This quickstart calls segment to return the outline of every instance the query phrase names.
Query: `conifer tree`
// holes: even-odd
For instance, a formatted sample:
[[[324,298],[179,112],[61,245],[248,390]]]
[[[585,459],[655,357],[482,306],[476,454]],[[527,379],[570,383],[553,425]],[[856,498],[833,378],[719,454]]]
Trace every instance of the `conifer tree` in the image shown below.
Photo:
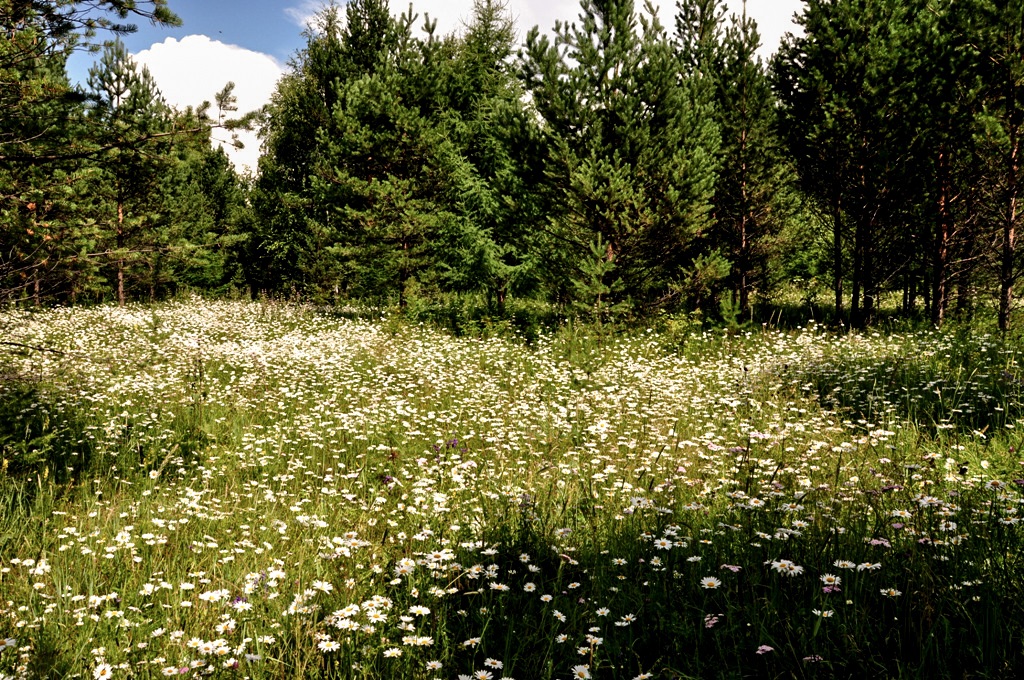
[[[975,8],[974,18],[979,25],[977,40],[967,44],[980,50],[980,72],[984,101],[982,120],[984,135],[992,160],[991,222],[995,225],[998,288],[998,323],[1001,330],[1009,329],[1015,287],[1023,272],[1017,241],[1022,221],[1024,194],[1024,169],[1021,164],[1024,146],[1024,5],[1018,2],[1005,3],[988,0],[978,3],[967,3]]]
[[[445,110],[439,121],[456,144],[461,158],[453,166],[453,193],[450,200],[458,219],[453,221],[443,243],[444,283],[452,290],[482,290],[501,315],[508,294],[528,292],[537,282],[534,253],[539,246],[532,226],[537,222],[536,204],[520,170],[518,155],[525,151],[524,136],[534,129],[522,104],[523,94],[512,60],[516,37],[512,18],[506,4],[492,0],[475,0],[472,16],[458,42],[456,55],[444,76]]]
[[[444,291],[482,290],[500,306],[508,292],[523,285],[526,258],[522,226],[529,216],[507,199],[518,180],[503,122],[521,111],[520,94],[509,60],[514,39],[511,21],[504,6],[492,0],[478,1],[464,35],[436,36],[429,17],[424,20],[425,36],[415,35],[416,15],[391,16],[382,0],[361,0],[323,12],[319,25],[275,95],[264,130],[268,155],[262,160],[256,205],[271,230],[256,238],[266,259],[291,263],[292,274],[281,268],[278,281],[294,280],[304,292],[323,297],[397,298],[403,305],[409,294],[430,295]]]
[[[88,88],[91,100],[88,116],[92,123],[101,125],[113,145],[97,159],[97,170],[92,181],[99,194],[109,199],[109,214],[100,220],[111,236],[108,249],[114,264],[117,302],[124,306],[127,297],[126,274],[132,262],[145,259],[160,247],[155,232],[154,200],[160,173],[168,166],[164,156],[169,148],[169,138],[153,141],[152,136],[169,130],[170,111],[146,67],[139,68],[128,54],[123,44],[119,41],[106,48],[100,61],[89,70]]]
[[[522,65],[524,81],[543,124],[545,208],[549,218],[546,227],[559,248],[548,255],[549,272],[579,272],[556,278],[550,284],[568,296],[572,280],[584,278],[582,265],[590,259],[590,247],[600,236],[608,263],[612,261],[623,282],[622,294],[646,305],[662,305],[672,299],[672,287],[682,280],[685,267],[692,261],[694,240],[708,225],[708,209],[714,182],[714,159],[718,135],[706,104],[690,81],[680,82],[673,50],[649,3],[639,17],[630,0],[583,0],[577,24],[556,24],[553,44],[534,27],[528,36]]]
[[[915,11],[908,17],[911,40],[905,44],[903,57],[910,71],[901,95],[908,104],[901,119],[907,129],[905,152],[912,159],[904,182],[905,212],[915,217],[906,225],[907,242],[898,246],[899,258],[916,263],[904,278],[910,283],[904,286],[905,308],[913,309],[918,288],[923,288],[931,323],[940,327],[946,318],[953,282],[959,287],[958,306],[964,312],[969,305],[971,281],[980,261],[980,216],[985,213],[974,187],[985,185],[978,162],[976,137],[978,108],[981,100],[978,79],[979,56],[972,46],[977,36],[967,36],[979,15],[971,1],[936,5],[928,2],[907,3]]]
[[[242,261],[246,280],[252,292],[275,292],[293,287],[302,287],[308,266],[305,260],[313,246],[310,233],[313,227],[324,221],[324,207],[313,205],[309,195],[311,179],[319,159],[319,133],[328,125],[335,100],[334,80],[340,75],[342,15],[339,7],[332,3],[318,15],[314,26],[307,31],[307,45],[292,60],[291,71],[282,77],[265,110],[260,133],[263,140],[263,153],[259,161],[259,173],[252,197],[254,208],[260,216],[247,240]],[[360,3],[352,3],[348,12],[354,12]]]
[[[832,261],[837,312],[842,310],[847,258],[850,262],[850,310],[852,323],[859,327],[871,321],[883,281],[894,279],[905,263],[887,256],[906,224],[907,195],[902,189],[916,161],[908,151],[912,129],[906,123],[914,84],[906,57],[913,40],[913,25],[916,8],[893,0],[810,0],[799,20],[805,31],[802,37],[791,36],[775,58],[776,88],[782,104],[783,128],[805,192],[814,199],[832,223]]]
[[[749,312],[751,291],[756,287],[765,290],[771,286],[771,268],[778,265],[781,231],[796,209],[792,173],[777,135],[776,106],[769,79],[756,53],[760,43],[756,25],[745,13],[733,15],[722,31],[712,31],[701,25],[722,15],[715,3],[704,3],[707,7],[688,8],[681,2],[680,31],[683,44],[692,44],[682,56],[698,68],[714,88],[714,109],[721,139],[714,204],[714,225],[711,235],[731,265],[730,283],[740,314]],[[689,23],[697,28],[689,35],[682,33],[688,11],[692,18]],[[721,40],[716,44],[707,44],[716,38]]]
[[[318,139],[321,162],[315,167],[310,183],[313,202],[327,211],[315,234],[321,259],[312,277],[316,286],[363,297],[396,297],[404,306],[408,294],[429,281],[432,243],[453,215],[443,200],[450,181],[450,162],[458,157],[452,141],[443,135],[431,119],[431,110],[437,105],[436,70],[446,64],[453,46],[429,33],[424,41],[414,37],[411,31],[416,17],[407,13],[391,23],[391,39],[380,46],[385,50],[374,58],[375,68],[346,80],[336,79],[333,89],[336,102]],[[339,35],[343,50],[350,47],[351,35],[346,27]],[[353,24],[350,5],[347,26]]]

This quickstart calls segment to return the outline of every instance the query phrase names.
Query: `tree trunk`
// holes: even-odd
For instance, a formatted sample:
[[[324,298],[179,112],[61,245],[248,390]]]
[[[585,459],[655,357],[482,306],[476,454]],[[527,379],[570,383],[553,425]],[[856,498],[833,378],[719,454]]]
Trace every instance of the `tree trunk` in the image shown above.
[[[117,210],[118,224],[116,233],[117,237],[118,258],[117,261],[117,297],[119,306],[123,307],[125,303],[124,268],[124,257],[122,251],[124,247],[125,238],[124,227],[124,209],[123,202],[119,199],[117,205]]]
[[[1019,127],[1014,121],[1009,125],[1010,148],[1007,160],[1007,199],[1002,228],[1002,244],[1000,261],[1000,288],[998,322],[1000,331],[1008,331],[1015,275],[1015,231],[1017,215],[1019,158]]]
[[[918,277],[916,272],[911,272],[908,287],[908,305],[907,309],[910,314],[914,314],[916,311],[916,303],[918,295]]]
[[[864,261],[863,265],[864,271],[863,314],[863,325],[868,326],[874,322],[878,289],[875,275],[874,254],[871,243],[865,243]],[[875,233],[873,229],[868,233]]]
[[[748,231],[749,227],[749,215],[750,209],[748,199],[747,174],[748,170],[746,156],[748,131],[745,127],[741,132],[740,141],[740,203],[742,212],[740,221],[739,278],[739,312],[745,316],[749,310],[749,298],[750,248]],[[744,96],[743,103],[744,109],[742,113],[744,119],[748,119],[745,111],[746,100]]]
[[[402,259],[399,271],[399,307],[404,310],[407,306],[406,289],[409,277],[408,258],[408,252],[411,247],[407,238],[403,238],[402,245]]]
[[[945,149],[940,149],[937,160],[937,176],[938,186],[936,235],[932,266],[932,298],[931,321],[937,328],[943,324],[948,303],[947,268],[948,270],[949,248],[953,222],[953,217],[950,203],[953,189],[950,175],[948,154]]]
[[[841,210],[840,198],[836,197],[833,203],[833,257],[835,308],[837,321],[841,322],[843,317],[843,268],[842,245]]]
[[[863,250],[864,246],[863,242],[865,229],[862,218],[858,217],[854,230],[854,241],[852,271],[851,314],[851,326],[855,328],[863,328],[864,322],[861,307],[861,297],[863,289]]]

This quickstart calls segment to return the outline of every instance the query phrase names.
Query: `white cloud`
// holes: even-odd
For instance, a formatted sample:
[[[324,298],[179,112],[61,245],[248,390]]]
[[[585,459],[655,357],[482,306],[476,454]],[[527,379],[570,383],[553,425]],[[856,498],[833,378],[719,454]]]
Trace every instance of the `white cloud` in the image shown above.
[[[283,11],[288,18],[297,25],[305,29],[311,26],[312,21],[315,17],[324,7],[326,3],[321,0],[302,0],[298,5],[286,7]]]
[[[283,67],[269,55],[213,40],[203,35],[189,35],[179,40],[168,38],[132,56],[136,61],[148,67],[168,103],[176,107],[197,106],[205,100],[215,104],[214,97],[229,81],[234,82],[239,114],[257,109],[269,101],[278,80],[284,71]],[[239,169],[256,168],[259,151],[259,141],[254,133],[241,132],[239,136],[245,147],[242,151],[226,147],[229,156]],[[227,140],[228,134],[214,130],[214,137]]]

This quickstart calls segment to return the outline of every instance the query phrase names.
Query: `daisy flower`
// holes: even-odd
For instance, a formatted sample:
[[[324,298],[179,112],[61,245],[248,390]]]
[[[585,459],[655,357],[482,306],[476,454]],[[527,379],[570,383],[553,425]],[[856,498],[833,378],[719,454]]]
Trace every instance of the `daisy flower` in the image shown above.
[[[722,583],[719,579],[714,577],[709,576],[701,579],[701,586],[705,589],[716,589],[720,587]]]
[[[796,565],[791,560],[781,559],[771,563],[772,568],[781,574],[794,577],[802,573],[804,569],[802,566]]]

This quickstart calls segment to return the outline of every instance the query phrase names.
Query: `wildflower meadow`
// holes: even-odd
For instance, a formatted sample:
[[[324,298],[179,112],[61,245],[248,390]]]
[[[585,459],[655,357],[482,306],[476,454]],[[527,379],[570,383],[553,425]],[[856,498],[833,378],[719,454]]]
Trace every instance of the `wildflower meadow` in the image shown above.
[[[0,335],[7,343],[0,376],[0,678],[326,678],[483,680],[870,677],[1018,677],[1024,666],[1024,565],[1021,561],[1023,349],[1013,337],[973,331],[836,333],[812,326],[791,330],[710,331],[667,324],[625,332],[565,325],[526,339],[511,331],[462,337],[399,319],[323,313],[297,305],[193,300],[157,305],[0,312]]]

